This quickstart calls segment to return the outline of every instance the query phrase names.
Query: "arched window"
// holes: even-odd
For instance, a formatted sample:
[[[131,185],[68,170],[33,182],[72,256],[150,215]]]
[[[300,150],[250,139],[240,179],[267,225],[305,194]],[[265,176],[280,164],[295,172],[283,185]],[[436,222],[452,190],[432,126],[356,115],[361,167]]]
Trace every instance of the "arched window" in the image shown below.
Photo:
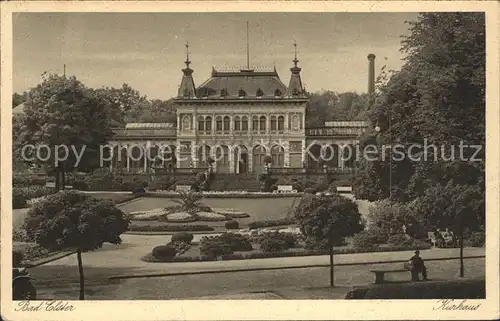
[[[258,97],[262,97],[264,94],[261,88],[258,88],[257,93],[256,91],[256,96]]]
[[[223,173],[228,173],[229,171],[229,150],[228,146],[222,145],[220,146],[216,146],[216,159],[215,159],[217,163],[217,171]]]
[[[223,88],[220,93],[221,98],[222,97],[226,97],[228,96],[228,92],[227,89]]]
[[[212,129],[212,118],[209,116],[208,115],[205,119],[205,131],[211,131]]]
[[[203,116],[199,116],[198,119],[198,131],[204,131],[205,125],[205,121]]]
[[[230,129],[230,118],[229,116],[225,116],[223,120],[223,130],[225,131],[229,131]]]
[[[241,97],[242,97],[246,96],[246,92],[242,89],[241,88],[238,92],[238,96]]]
[[[271,130],[273,131],[277,130],[277,120],[276,116],[271,116]]]
[[[276,89],[274,93],[274,94],[276,97],[280,97],[282,94],[282,92],[278,89]]]
[[[240,131],[241,129],[241,123],[240,118],[239,116],[235,116],[234,121],[234,130],[236,131]]]
[[[299,126],[300,124],[298,115],[293,115],[292,120],[292,129],[296,131],[299,130]]]
[[[222,131],[222,118],[221,116],[217,116],[216,119],[216,131]]]
[[[284,129],[284,123],[285,119],[284,116],[279,116],[278,119],[278,131],[283,131]]]
[[[252,119],[252,129],[253,131],[257,131],[259,126],[259,121],[257,116],[253,116]]]
[[[259,126],[260,131],[265,131],[266,129],[266,118],[265,116],[261,116],[260,119],[260,128]]]
[[[264,162],[266,155],[266,149],[261,145],[257,145],[259,146],[255,146],[252,152],[253,154],[253,171],[256,172],[262,172],[264,166]]]
[[[187,131],[191,129],[190,117],[186,115],[182,118],[182,129],[185,131]]]
[[[247,116],[243,116],[242,118],[241,125],[241,130],[244,131],[248,131],[248,120]]]
[[[277,167],[280,168],[284,167],[284,148],[281,146],[276,145],[272,147],[271,151],[272,163],[273,167]]]

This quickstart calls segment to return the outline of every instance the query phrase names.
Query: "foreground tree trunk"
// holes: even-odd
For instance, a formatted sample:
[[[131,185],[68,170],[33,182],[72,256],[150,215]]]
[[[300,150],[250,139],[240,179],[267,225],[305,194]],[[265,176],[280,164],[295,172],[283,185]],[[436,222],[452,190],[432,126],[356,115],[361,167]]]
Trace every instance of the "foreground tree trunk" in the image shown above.
[[[460,277],[464,277],[464,266],[463,257],[464,239],[464,235],[463,228],[460,228],[459,234],[460,242]]]
[[[79,300],[84,300],[84,277],[82,259],[81,255],[81,251],[79,248],[77,251],[77,258],[78,262],[80,287]]]
[[[330,265],[330,286],[333,287],[334,287],[334,268],[333,251],[333,244],[330,244],[329,247]]]

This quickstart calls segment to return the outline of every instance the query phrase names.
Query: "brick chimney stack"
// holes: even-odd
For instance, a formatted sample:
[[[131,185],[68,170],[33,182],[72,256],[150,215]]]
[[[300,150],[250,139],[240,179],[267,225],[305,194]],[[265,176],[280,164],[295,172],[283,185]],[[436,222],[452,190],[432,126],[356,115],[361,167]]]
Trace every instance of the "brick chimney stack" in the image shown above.
[[[372,53],[367,56],[367,57],[369,61],[369,67],[368,86],[368,94],[371,95],[374,93],[375,89],[375,58],[376,56]]]

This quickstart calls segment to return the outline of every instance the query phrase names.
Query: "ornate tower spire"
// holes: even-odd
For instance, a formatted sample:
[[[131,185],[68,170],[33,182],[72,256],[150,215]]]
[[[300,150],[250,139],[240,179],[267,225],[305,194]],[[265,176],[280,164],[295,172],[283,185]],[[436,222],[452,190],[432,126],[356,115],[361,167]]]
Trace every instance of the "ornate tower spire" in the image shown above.
[[[297,57],[297,44],[298,43],[294,42],[294,58],[293,60],[294,66],[290,69],[292,74],[290,80],[286,96],[291,96],[295,97],[302,96],[303,94],[303,88],[300,75],[301,68],[297,66],[299,61]]]
[[[197,97],[196,96],[194,81],[192,75],[194,70],[190,68],[191,60],[190,62],[189,53],[189,45],[186,41],[185,48],[186,46],[186,58],[185,65],[186,63],[186,68],[182,69],[183,73],[183,75],[179,89],[178,93],[178,97],[189,98]]]

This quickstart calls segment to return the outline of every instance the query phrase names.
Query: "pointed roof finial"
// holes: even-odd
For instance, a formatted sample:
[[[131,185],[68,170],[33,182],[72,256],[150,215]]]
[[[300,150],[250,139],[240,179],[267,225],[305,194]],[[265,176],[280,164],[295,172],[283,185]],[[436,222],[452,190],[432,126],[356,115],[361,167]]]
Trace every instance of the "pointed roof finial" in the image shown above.
[[[185,48],[186,46],[186,61],[185,61],[187,68],[189,68],[189,64],[191,63],[189,59],[189,44],[186,40]]]
[[[299,61],[297,58],[297,44],[295,40],[294,42],[294,59],[293,61],[296,68],[297,66],[297,65]]]

